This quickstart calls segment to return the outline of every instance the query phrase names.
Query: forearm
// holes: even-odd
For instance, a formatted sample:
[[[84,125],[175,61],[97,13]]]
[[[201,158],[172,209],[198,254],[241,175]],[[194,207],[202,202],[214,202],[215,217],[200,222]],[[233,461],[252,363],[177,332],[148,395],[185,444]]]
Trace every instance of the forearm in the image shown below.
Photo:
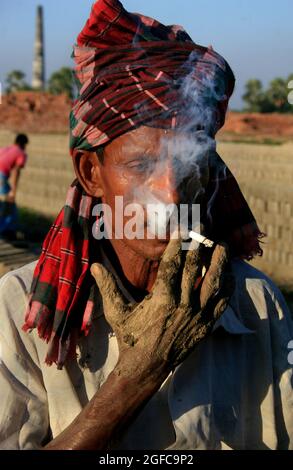
[[[154,373],[147,375],[143,374],[138,377],[127,377],[122,375],[115,369],[109,376],[107,380],[82,411],[72,423],[58,436],[43,449],[48,450],[100,450],[108,448],[117,435],[127,427],[141,409],[151,397],[156,392],[167,375],[167,373]]]
[[[11,188],[11,193],[12,191],[15,195],[16,193],[16,192],[19,180],[21,169],[17,167],[12,170],[9,181]]]

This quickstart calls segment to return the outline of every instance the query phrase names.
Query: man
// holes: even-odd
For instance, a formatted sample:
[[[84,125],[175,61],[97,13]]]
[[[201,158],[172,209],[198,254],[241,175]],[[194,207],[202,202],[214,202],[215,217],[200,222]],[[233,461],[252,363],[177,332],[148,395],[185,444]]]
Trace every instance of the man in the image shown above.
[[[17,189],[20,177],[20,174],[26,163],[27,159],[27,154],[25,153],[26,147],[29,141],[27,136],[23,134],[16,135],[15,144],[0,149],[0,191],[1,205],[0,228],[0,234],[8,234],[15,231],[16,226],[17,214],[15,203]]]
[[[259,241],[261,234],[233,176],[215,151],[214,136],[224,122],[226,108],[234,86],[234,76],[228,64],[212,49],[196,45],[180,27],[167,27],[149,18],[128,13],[117,0],[99,0],[94,4],[91,16],[78,39],[74,54],[80,91],[71,116],[73,160],[77,178],[69,190],[66,203],[46,239],[39,262],[24,267],[1,279],[1,395],[0,428],[2,448],[89,449],[284,449],[292,447],[292,371],[288,362],[288,343],[292,336],[292,322],[282,296],[269,279],[242,261],[261,252]],[[126,236],[132,218],[127,203],[139,204],[144,217],[148,203],[157,200],[162,206],[201,203],[201,221],[205,235],[215,242],[213,250],[201,246],[184,252],[182,241],[168,230],[163,238],[152,228],[154,237],[146,237],[150,221],[141,217],[142,238]],[[116,236],[118,225],[117,195],[123,198],[122,235]],[[97,203],[103,203],[104,211],[97,210]],[[99,239],[104,231],[108,237]]]
[[[18,184],[21,171],[24,167],[26,163],[27,159],[27,155],[25,152],[27,146],[29,142],[28,137],[24,134],[20,134],[16,136],[14,145],[6,147],[0,149],[0,159],[1,195],[5,195],[9,202],[13,202],[15,201]]]

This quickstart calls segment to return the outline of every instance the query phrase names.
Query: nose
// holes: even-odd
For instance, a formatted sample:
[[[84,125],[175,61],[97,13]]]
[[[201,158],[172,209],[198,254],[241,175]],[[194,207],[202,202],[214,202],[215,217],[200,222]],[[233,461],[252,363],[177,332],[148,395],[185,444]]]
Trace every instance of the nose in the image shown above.
[[[175,170],[171,162],[167,162],[164,164],[162,164],[160,171],[156,172],[156,174],[151,177],[149,181],[150,190],[162,200],[166,204],[180,204],[180,194],[176,176]]]

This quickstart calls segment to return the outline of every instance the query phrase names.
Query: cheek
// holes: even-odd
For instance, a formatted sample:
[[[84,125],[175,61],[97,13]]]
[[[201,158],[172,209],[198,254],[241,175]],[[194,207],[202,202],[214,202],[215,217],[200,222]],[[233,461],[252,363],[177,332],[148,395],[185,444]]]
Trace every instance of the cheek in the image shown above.
[[[108,172],[105,166],[101,172],[102,182],[102,186],[104,197],[102,198],[103,202],[108,203],[112,208],[115,200],[115,196],[123,196],[124,200],[124,204],[133,202],[133,196],[135,188],[140,187],[145,184],[146,179],[145,175],[135,175],[128,173],[120,167],[113,169],[113,166]]]
[[[104,195],[102,199],[112,207],[115,200],[115,196],[121,196],[125,197],[129,190],[129,183],[122,173],[118,171],[113,171],[113,169],[107,172],[107,167],[101,172],[102,182],[102,187]]]

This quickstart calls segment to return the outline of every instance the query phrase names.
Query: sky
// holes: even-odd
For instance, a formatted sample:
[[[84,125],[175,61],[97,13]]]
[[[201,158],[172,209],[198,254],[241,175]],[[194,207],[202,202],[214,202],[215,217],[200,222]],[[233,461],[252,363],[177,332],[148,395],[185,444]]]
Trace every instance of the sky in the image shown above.
[[[270,80],[278,76],[286,77],[293,72],[293,0],[150,0],[123,0],[123,5],[129,11],[142,13],[155,18],[166,24],[182,24],[196,43],[206,46],[210,44],[228,61],[236,76],[236,89],[230,103],[231,109],[239,109],[244,105],[241,99],[246,81],[251,78],[259,78],[266,87]],[[3,85],[6,75],[12,70],[19,69],[25,72],[29,82],[31,81],[36,5],[43,5],[45,18],[46,77],[63,66],[72,66],[71,51],[77,35],[82,28],[89,14],[93,0],[0,0],[0,81]]]

